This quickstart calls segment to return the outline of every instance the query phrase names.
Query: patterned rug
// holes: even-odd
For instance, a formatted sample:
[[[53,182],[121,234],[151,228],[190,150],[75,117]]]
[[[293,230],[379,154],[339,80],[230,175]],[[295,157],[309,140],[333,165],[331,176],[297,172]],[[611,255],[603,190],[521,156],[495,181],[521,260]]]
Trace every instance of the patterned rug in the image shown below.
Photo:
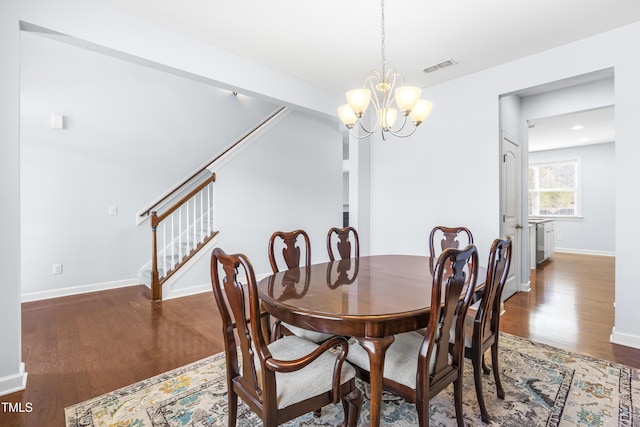
[[[639,370],[573,353],[506,334],[501,334],[500,366],[501,376],[506,395],[505,400],[497,399],[492,375],[484,376],[484,394],[492,426],[621,426],[640,427],[640,403]],[[92,426],[144,427],[151,426],[227,426],[224,354],[220,353],[197,362],[72,406],[65,409],[67,427]],[[397,427],[418,426],[415,407],[402,399],[385,393],[381,425]],[[456,426],[452,390],[451,386],[430,402],[430,426]],[[465,366],[464,409],[465,426],[483,426],[474,389],[471,363],[467,361]],[[342,409],[340,404],[324,408],[320,418],[314,418],[311,413],[290,422],[286,426],[336,426],[342,421]],[[259,426],[262,422],[242,403],[239,409],[238,426]],[[369,404],[366,398],[360,420],[361,427],[369,424]],[[359,381],[359,386],[368,397],[368,385]]]

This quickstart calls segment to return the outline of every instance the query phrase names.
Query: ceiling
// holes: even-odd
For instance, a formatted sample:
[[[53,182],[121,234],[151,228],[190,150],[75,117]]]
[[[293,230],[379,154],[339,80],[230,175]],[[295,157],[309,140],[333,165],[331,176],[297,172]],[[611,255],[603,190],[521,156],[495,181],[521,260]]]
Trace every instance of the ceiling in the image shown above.
[[[443,82],[610,30],[640,20],[640,1],[630,0],[482,0],[388,0],[385,5],[386,61],[388,68],[394,68],[405,77],[407,83],[425,88]],[[361,86],[371,70],[381,66],[381,11],[379,2],[372,0],[332,0],[316,1],[290,0],[237,0],[231,1],[209,0],[101,0],[112,6],[269,66],[338,93]],[[549,118],[537,120],[539,127],[532,131],[533,140],[554,129],[563,129],[567,126]],[[599,123],[613,115],[612,110],[584,112],[585,117],[560,117],[575,122],[588,120]],[[426,74],[423,69],[453,58],[455,65]],[[590,137],[593,142],[613,132],[613,121],[610,128]],[[585,125],[585,130],[569,132],[569,136],[590,132]]]
[[[385,6],[386,64],[404,75],[408,84],[425,87],[539,52],[640,20],[640,2],[633,0],[561,0],[387,0]],[[380,2],[373,0],[331,0],[315,1],[293,0],[237,0],[231,1],[209,0],[101,0],[105,3],[199,39],[339,93],[355,87],[361,87],[371,68],[380,68],[381,22]],[[450,58],[456,61],[455,65],[427,74],[421,70]]]
[[[577,112],[556,116],[529,120],[529,136],[528,141],[529,151],[536,151],[585,145],[615,142],[615,106],[609,106],[601,108]]]

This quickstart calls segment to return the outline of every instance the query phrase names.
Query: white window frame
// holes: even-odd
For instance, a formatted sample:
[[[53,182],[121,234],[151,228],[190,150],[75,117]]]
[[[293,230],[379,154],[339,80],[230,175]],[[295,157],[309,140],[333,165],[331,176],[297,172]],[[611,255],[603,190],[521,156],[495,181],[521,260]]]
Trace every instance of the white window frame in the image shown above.
[[[570,215],[554,214],[539,214],[539,207],[531,210],[528,205],[528,209],[532,211],[529,215],[530,217],[543,218],[553,218],[557,219],[566,218],[582,218],[582,162],[580,157],[564,160],[530,163],[528,168],[528,172],[532,168],[538,169],[542,167],[566,164],[574,164],[576,169],[576,188],[568,188],[564,187],[553,189],[547,189],[543,191],[572,191],[574,194],[574,214]],[[537,188],[528,188],[529,195],[536,192],[538,196],[542,191]],[[529,197],[530,200],[539,200],[539,197]],[[535,185],[538,186],[537,178]]]

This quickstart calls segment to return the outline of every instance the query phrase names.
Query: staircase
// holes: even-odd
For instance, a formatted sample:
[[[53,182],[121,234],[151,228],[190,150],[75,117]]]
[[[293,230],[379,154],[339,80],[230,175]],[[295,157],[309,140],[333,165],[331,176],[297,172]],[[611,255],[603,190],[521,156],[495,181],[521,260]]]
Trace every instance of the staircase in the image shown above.
[[[148,218],[150,222],[152,234],[152,255],[147,267],[142,268],[142,276],[149,276],[153,300],[158,301],[163,299],[163,285],[180,270],[188,267],[190,261],[218,235],[215,219],[215,191],[216,171],[256,140],[264,132],[288,114],[287,107],[281,107],[274,112],[185,180],[140,213],[140,222]]]

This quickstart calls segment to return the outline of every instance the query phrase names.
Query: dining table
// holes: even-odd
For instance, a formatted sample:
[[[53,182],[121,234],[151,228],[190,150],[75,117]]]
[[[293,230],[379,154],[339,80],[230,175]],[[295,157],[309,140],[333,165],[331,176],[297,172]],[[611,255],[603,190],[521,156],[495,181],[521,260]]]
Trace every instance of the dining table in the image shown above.
[[[410,255],[372,255],[320,263],[279,272],[261,279],[258,284],[258,294],[264,308],[271,316],[285,323],[310,330],[355,338],[366,351],[370,362],[370,425],[376,427],[380,425],[385,353],[394,340],[394,335],[427,327],[430,308],[434,266],[437,259],[428,256]],[[486,270],[479,268],[476,290],[483,286]]]

